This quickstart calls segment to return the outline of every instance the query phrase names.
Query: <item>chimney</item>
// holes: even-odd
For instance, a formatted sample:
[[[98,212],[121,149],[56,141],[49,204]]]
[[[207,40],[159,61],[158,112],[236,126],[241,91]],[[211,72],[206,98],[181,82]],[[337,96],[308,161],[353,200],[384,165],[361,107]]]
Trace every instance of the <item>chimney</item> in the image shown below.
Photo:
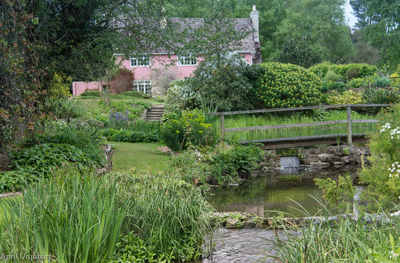
[[[250,16],[252,23],[252,25],[255,31],[254,34],[254,38],[255,42],[259,42],[259,13],[256,9],[256,5],[253,5],[252,12],[251,11]]]

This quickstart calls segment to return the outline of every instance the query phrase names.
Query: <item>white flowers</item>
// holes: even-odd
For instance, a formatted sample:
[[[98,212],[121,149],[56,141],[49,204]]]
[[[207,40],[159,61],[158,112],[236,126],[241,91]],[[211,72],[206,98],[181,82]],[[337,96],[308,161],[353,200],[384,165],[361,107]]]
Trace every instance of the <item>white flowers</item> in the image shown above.
[[[391,173],[390,172],[389,177],[396,177],[398,178],[400,174],[400,166],[399,162],[396,162],[392,164],[391,168],[388,168],[388,169]]]
[[[391,124],[388,122],[383,125],[381,130],[380,131],[381,133],[387,131],[385,130],[390,130],[391,128]]]
[[[390,131],[391,140],[392,139],[398,138],[396,139],[398,139],[400,135],[400,127],[399,127],[392,129],[391,125],[388,121],[387,123],[385,123],[382,127],[380,131],[380,133],[382,133],[386,131]]]

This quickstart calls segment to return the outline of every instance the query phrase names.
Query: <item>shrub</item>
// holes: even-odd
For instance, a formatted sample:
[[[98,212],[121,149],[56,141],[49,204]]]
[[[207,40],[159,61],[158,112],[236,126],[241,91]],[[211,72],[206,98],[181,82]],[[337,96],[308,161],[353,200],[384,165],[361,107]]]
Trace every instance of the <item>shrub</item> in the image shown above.
[[[103,129],[102,131],[102,135],[107,138],[107,140],[111,141],[126,142],[136,143],[139,142],[159,142],[160,140],[160,133],[157,129],[157,131],[153,131],[147,132],[135,130],[117,129],[110,128],[108,129]]]
[[[362,102],[362,93],[360,92],[356,92],[352,90],[347,90],[340,94],[337,92],[332,92],[326,100],[326,103],[329,104],[333,105],[338,104],[361,104]]]
[[[198,94],[198,100],[199,106],[205,113],[212,113],[218,111],[224,111],[248,109],[253,107],[254,97],[255,92],[254,89],[258,82],[258,78],[263,75],[263,68],[257,65],[249,65],[239,56],[232,56],[231,58],[225,59],[210,59],[201,63],[194,73],[194,77],[185,80],[185,83],[191,91]]]
[[[178,113],[184,110],[188,110],[200,107],[200,94],[195,91],[189,86],[187,82],[181,80],[179,81],[175,81],[168,90],[165,99],[164,109],[166,113]]]
[[[27,168],[10,171],[7,171],[0,173],[0,193],[20,191],[24,189],[30,184],[34,182],[38,181],[39,177],[35,173],[32,168],[27,167]]]
[[[209,233],[210,227],[208,213],[212,211],[212,208],[202,195],[200,189],[195,186],[182,181],[179,176],[173,173],[168,174],[148,175],[134,176],[136,175],[122,175],[118,176],[118,200],[123,205],[126,212],[126,217],[124,223],[124,228],[126,232],[134,232],[144,243],[144,245],[157,255],[157,259],[164,255],[169,261],[186,262],[200,259],[202,255],[202,246],[205,235]]]
[[[328,81],[335,82],[343,79],[342,78],[342,77],[331,70],[329,70],[326,74],[324,78],[324,80],[330,82]]]
[[[72,82],[72,81],[71,77],[66,76],[62,74],[56,73],[54,73],[53,77],[49,84],[47,91],[48,98],[54,99],[67,98],[71,95],[70,90],[70,86]]]
[[[10,153],[10,164],[12,169],[28,169],[38,175],[49,175],[51,172],[51,168],[56,168],[68,163],[72,163],[78,166],[83,167],[88,166],[95,167],[99,164],[90,159],[88,155],[73,145],[65,144],[45,143],[36,145],[30,148],[14,151]]]
[[[384,87],[389,87],[391,83],[390,79],[388,78],[383,77],[379,77],[375,79],[375,81],[374,85],[377,87],[383,88]]]
[[[319,104],[321,100],[321,82],[315,74],[307,72],[308,71],[299,66],[289,64],[271,63],[266,63],[262,65],[265,69],[265,73],[263,79],[262,84],[257,91],[258,96],[264,103],[266,107],[274,108],[277,107],[294,107]]]
[[[335,82],[331,81],[323,81],[322,84],[322,92],[326,92],[332,90],[339,92],[343,92],[347,90],[348,88],[348,87],[344,82],[340,81]]]
[[[75,100],[68,99],[62,98],[58,98],[60,99],[50,99],[46,100],[43,106],[43,111],[53,115],[58,119],[67,119],[67,120],[75,118],[79,118],[83,116],[84,114],[84,110],[82,106]]]
[[[113,99],[117,99],[132,98],[132,97],[137,98],[142,98],[147,99],[151,98],[151,96],[142,92],[135,91],[131,90],[133,91],[128,91],[118,94],[112,94],[109,96]]]
[[[308,71],[314,73],[320,77],[321,79],[325,78],[328,71],[332,71],[339,75],[343,79],[348,81],[354,78],[363,78],[373,76],[377,73],[377,67],[373,65],[363,64],[329,64],[328,62],[324,62],[313,66],[308,69]]]
[[[368,88],[363,91],[363,101],[367,104],[392,104],[400,102],[400,95],[398,90],[396,89],[390,90],[375,88]]]
[[[166,262],[168,258],[161,254],[161,255],[157,253],[157,249],[152,245],[146,245],[144,241],[138,237],[135,233],[131,232],[120,238],[116,244],[116,251],[114,256],[115,260],[111,260],[109,263],[131,262],[140,263],[151,263]]]
[[[327,73],[330,69],[331,65],[329,62],[323,62],[312,66],[308,68],[308,71],[313,73],[317,75],[320,79],[323,79],[325,77]]]
[[[80,93],[80,97],[100,97],[100,92],[97,90],[87,90],[81,94]]]
[[[165,142],[167,146],[174,150],[178,150],[180,151],[184,149],[189,145],[211,145],[215,143],[216,139],[216,134],[215,127],[211,126],[213,125],[205,122],[205,116],[198,110],[191,111],[187,111],[183,112],[181,116],[174,114],[169,115],[165,117],[161,129],[161,139]]]
[[[120,208],[116,204],[115,193],[116,185],[112,182],[106,181],[104,177],[96,177],[93,172],[72,169],[56,171],[53,179],[41,181],[38,185],[33,185],[26,190],[22,198],[9,198],[0,202],[5,214],[0,225],[0,250],[7,255],[40,255],[45,256],[50,255],[59,262],[105,262],[113,255],[116,241],[119,235],[124,215]]]
[[[378,200],[383,205],[387,206],[393,202],[397,202],[400,195],[400,177],[399,173],[400,167],[399,163],[400,159],[400,105],[394,105],[387,111],[379,115],[379,120],[386,124],[380,125],[380,126],[378,131],[371,135],[369,143],[371,154],[370,158],[371,166],[365,169],[363,169],[359,176],[362,182],[367,184],[367,191],[365,197]]]
[[[212,183],[210,184],[226,185],[230,183],[237,182],[239,178],[248,176],[250,172],[258,167],[258,163],[263,159],[264,153],[259,147],[255,146],[229,145],[224,144],[213,147],[198,147],[187,151],[178,156],[173,159],[173,166],[179,169],[183,177],[187,181],[197,184]]]
[[[80,151],[78,152],[83,152],[90,161],[98,165],[104,165],[105,163],[104,154],[101,146],[103,142],[101,135],[98,129],[92,127],[87,124],[80,121],[72,121],[69,123],[62,121],[47,123],[42,133],[26,140],[24,146],[35,146],[42,143],[67,144],[77,147]]]

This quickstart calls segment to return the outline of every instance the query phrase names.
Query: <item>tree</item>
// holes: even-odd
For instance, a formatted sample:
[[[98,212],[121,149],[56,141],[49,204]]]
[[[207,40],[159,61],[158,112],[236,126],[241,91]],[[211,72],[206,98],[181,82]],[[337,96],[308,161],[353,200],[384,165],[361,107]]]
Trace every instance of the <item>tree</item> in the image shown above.
[[[391,69],[395,69],[400,60],[400,15],[398,11],[400,8],[400,2],[391,0],[352,0],[351,3],[359,20],[358,26],[362,31],[367,41],[375,48],[379,50],[381,58],[380,64],[388,64]]]
[[[40,60],[44,48],[37,39],[34,33],[37,24],[37,20],[31,12],[30,13],[23,1],[14,0],[0,2],[0,46],[0,156],[0,167],[7,161],[8,146],[23,135],[26,129],[33,130],[34,126],[34,122],[39,115],[37,107],[43,100],[45,92],[40,84],[42,82],[50,79]]]
[[[350,29],[344,24],[344,16],[342,8],[343,0],[300,0],[298,1],[293,1],[287,10],[287,16],[278,27],[274,35],[279,46],[283,46],[285,42],[289,38],[302,43],[303,45],[318,51],[321,56],[321,60],[330,61],[334,63],[343,63],[351,61],[355,53],[355,51],[350,36]],[[292,62],[301,61],[301,58],[295,58]]]

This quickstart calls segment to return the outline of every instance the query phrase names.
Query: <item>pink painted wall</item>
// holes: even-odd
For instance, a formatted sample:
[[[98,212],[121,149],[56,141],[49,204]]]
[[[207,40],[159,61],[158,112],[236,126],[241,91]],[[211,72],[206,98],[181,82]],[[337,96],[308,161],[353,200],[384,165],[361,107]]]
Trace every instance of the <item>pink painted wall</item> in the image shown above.
[[[177,79],[183,79],[192,76],[194,70],[196,70],[197,66],[178,66],[177,61],[178,55],[169,55],[157,54],[152,56],[149,66],[131,67],[129,60],[125,60],[120,63],[121,67],[133,72],[135,80],[151,80],[157,74],[156,72],[164,71],[168,71],[168,74],[173,75]],[[80,82],[73,82],[73,95],[78,96],[87,90],[97,89],[101,90],[101,82]],[[252,64],[252,53],[244,53],[240,55],[250,64]],[[203,61],[203,57],[198,57],[198,64]],[[117,57],[117,63],[121,62],[121,57]]]
[[[104,83],[95,81],[89,82],[78,81],[72,83],[72,88],[73,94],[74,96],[78,96],[87,90],[97,90],[102,91],[102,84]]]

